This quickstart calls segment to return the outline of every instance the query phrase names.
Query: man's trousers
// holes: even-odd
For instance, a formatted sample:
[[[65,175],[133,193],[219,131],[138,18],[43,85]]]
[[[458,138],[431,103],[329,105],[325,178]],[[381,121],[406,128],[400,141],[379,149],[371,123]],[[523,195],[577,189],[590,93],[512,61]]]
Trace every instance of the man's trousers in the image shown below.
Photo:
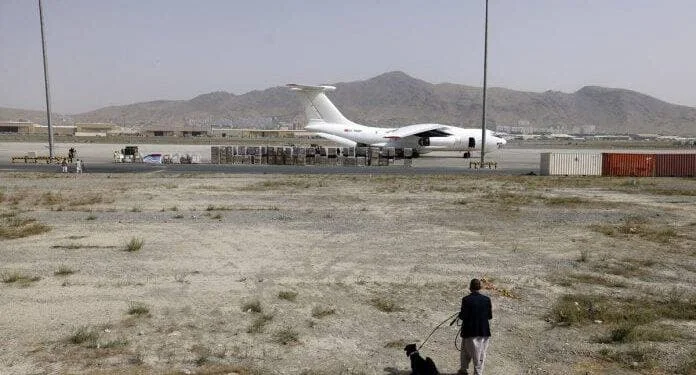
[[[459,374],[468,374],[467,370],[470,362],[473,361],[474,375],[483,375],[484,364],[486,356],[486,352],[489,342],[489,337],[469,337],[462,339],[462,346],[460,354],[461,363],[460,367]]]

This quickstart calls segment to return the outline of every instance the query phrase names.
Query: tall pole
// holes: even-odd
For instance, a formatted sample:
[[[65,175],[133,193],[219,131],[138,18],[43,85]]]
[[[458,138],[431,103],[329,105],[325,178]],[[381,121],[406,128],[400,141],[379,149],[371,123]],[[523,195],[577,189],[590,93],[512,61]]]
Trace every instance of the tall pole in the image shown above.
[[[481,131],[482,129],[481,146],[481,167],[483,167],[486,141],[486,102],[487,80],[487,45],[488,23],[488,0],[485,0],[485,23],[484,46],[484,64],[483,87],[482,118]]]
[[[42,45],[43,57],[44,75],[45,89],[46,100],[47,122],[48,129],[49,147],[49,157],[52,162],[54,156],[53,147],[53,132],[51,124],[50,96],[49,91],[49,83],[47,61],[46,45],[44,27],[44,22],[42,6],[42,0],[39,0],[39,7],[41,30]]]

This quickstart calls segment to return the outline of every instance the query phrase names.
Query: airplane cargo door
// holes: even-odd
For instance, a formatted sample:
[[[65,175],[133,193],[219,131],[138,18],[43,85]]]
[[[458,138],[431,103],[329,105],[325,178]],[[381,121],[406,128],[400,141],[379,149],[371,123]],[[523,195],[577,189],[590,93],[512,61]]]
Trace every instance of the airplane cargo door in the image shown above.
[[[476,141],[474,137],[469,137],[468,147],[471,148],[475,148],[476,144]]]

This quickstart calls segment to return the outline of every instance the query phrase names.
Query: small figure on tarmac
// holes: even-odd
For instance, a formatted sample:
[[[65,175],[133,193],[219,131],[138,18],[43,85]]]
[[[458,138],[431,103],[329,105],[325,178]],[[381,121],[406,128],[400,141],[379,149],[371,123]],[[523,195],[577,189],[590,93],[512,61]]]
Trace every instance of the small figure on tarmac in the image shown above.
[[[67,173],[68,171],[68,163],[66,159],[64,158],[63,157],[61,164],[61,170],[63,173]]]
[[[82,160],[78,159],[76,161],[76,173],[81,174],[83,171],[83,164]]]
[[[71,164],[76,156],[76,151],[74,147],[71,147],[68,152],[68,162]]]

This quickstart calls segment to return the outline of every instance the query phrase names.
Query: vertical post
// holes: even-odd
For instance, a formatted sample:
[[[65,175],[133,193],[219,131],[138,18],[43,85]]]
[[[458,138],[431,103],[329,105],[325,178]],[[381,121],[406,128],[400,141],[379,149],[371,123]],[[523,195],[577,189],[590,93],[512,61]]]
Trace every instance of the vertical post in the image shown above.
[[[39,0],[39,6],[40,20],[41,30],[42,46],[43,56],[44,78],[45,87],[46,103],[47,118],[49,149],[49,157],[52,162],[54,157],[53,138],[53,131],[51,123],[50,95],[49,90],[49,83],[47,63],[46,43],[45,39],[44,24],[43,12],[42,7],[42,0]]]
[[[483,87],[482,118],[482,122],[481,126],[482,130],[481,145],[481,167],[483,167],[486,141],[486,102],[487,80],[487,45],[488,23],[488,0],[485,0],[485,22],[484,45],[484,64]]]

